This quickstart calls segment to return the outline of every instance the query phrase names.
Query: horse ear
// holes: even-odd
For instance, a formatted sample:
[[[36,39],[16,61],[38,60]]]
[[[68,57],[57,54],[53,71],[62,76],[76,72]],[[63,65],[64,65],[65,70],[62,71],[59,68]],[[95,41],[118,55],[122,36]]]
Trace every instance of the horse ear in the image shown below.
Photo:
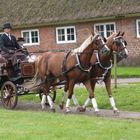
[[[94,34],[99,34],[99,31],[96,29],[95,28]]]
[[[124,36],[125,32],[124,32],[120,35],[123,36]]]
[[[120,35],[120,31],[119,31],[116,36],[116,37]]]

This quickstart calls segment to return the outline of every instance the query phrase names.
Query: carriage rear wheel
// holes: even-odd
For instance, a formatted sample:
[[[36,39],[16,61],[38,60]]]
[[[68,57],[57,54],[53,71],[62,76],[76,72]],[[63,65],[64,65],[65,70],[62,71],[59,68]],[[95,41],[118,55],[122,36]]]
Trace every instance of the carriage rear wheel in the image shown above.
[[[14,109],[15,108],[17,104],[18,98],[17,90],[15,84],[10,81],[7,81],[2,85],[1,90],[1,98],[2,106],[3,104],[4,108],[9,109]]]
[[[55,102],[56,96],[56,91],[53,91],[49,94],[52,99],[53,102]],[[42,96],[43,94],[41,90],[40,89],[39,94],[40,100],[42,100]],[[49,105],[47,98],[46,100],[46,105]]]

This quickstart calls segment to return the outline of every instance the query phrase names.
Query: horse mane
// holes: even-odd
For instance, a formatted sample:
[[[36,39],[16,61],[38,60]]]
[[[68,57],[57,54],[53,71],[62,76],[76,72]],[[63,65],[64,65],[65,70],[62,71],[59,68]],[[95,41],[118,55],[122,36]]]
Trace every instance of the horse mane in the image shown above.
[[[116,37],[117,33],[114,32],[106,39],[110,41],[111,39],[112,41],[112,38]]]
[[[73,54],[80,53],[81,53],[92,43],[93,39],[93,35],[90,35],[82,44],[81,46],[77,48],[72,51]]]
[[[113,38],[115,38],[117,34],[118,33],[113,32],[107,39],[107,42],[106,43],[110,49],[110,44],[111,46],[113,42]]]

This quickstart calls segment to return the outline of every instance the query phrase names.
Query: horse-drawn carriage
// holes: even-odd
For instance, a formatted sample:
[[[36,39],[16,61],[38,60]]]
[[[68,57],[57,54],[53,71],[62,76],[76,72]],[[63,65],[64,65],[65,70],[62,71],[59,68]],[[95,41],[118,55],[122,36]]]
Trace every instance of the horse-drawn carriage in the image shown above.
[[[105,38],[98,34],[94,34],[90,35],[80,47],[71,51],[67,53],[63,52],[57,53],[51,52],[47,52],[43,54],[37,63],[36,68],[34,62],[31,63],[27,61],[21,61],[19,65],[21,73],[20,77],[13,77],[11,74],[11,69],[8,62],[2,59],[0,61],[0,81],[1,97],[2,103],[5,108],[14,109],[17,103],[18,96],[31,94],[34,92],[31,92],[33,89],[38,90],[41,99],[41,105],[44,109],[47,99],[51,109],[55,110],[53,101],[55,100],[56,95],[55,91],[50,97],[50,92],[54,86],[55,87],[61,85],[61,84],[65,86],[65,92],[68,91],[68,98],[66,102],[66,112],[70,112],[70,99],[72,98],[74,86],[77,83],[83,83],[87,89],[89,96],[82,108],[86,110],[86,107],[89,103],[91,101],[95,111],[98,111],[98,107],[94,95],[94,90],[96,82],[98,78],[96,77],[102,76],[104,82],[108,93],[110,104],[114,111],[117,111],[116,105],[112,95],[111,86],[111,72],[110,70],[112,65],[113,57],[114,50],[119,58],[120,57],[119,61],[128,56],[128,52],[126,48],[126,42],[123,37],[124,33],[120,34],[120,31],[118,34],[114,33],[106,40]],[[32,79],[35,74],[37,82],[38,76],[41,80],[41,84],[28,88],[22,84],[24,84],[26,79]],[[98,55],[94,54],[94,50],[98,50]],[[62,107],[64,102],[62,98]]]
[[[34,59],[32,62],[31,60],[35,56],[31,55],[26,59],[18,62],[18,60],[17,59],[17,63],[20,73],[20,75],[17,74],[15,70],[14,72],[14,68],[11,63],[11,60],[6,60],[4,57],[0,56],[0,85],[1,101],[2,105],[7,109],[13,109],[16,107],[18,100],[18,96],[25,95],[35,94],[37,93],[33,91],[35,90],[38,91],[40,99],[41,97],[41,88],[40,90],[39,86],[34,86],[32,80],[32,79],[34,76],[36,71]],[[55,100],[55,96],[54,95],[53,100]]]

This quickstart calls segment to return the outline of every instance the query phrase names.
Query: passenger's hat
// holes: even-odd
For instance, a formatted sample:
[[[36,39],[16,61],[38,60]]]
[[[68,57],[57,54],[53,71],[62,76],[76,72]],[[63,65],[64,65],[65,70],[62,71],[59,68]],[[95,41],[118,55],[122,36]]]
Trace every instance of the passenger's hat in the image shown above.
[[[3,25],[3,29],[9,28],[7,29],[12,29],[12,27],[10,23],[8,22]]]

